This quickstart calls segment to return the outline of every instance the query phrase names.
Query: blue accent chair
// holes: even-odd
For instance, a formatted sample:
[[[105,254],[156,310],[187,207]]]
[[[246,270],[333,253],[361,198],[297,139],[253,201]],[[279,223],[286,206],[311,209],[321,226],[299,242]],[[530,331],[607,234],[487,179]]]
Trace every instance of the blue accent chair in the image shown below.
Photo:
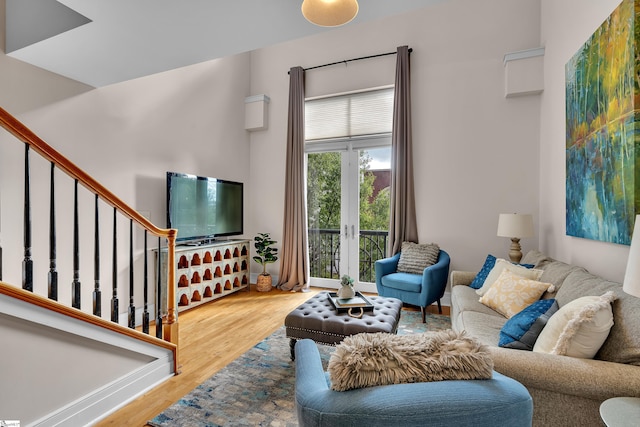
[[[423,324],[425,323],[426,307],[437,301],[439,311],[442,315],[441,299],[444,294],[448,278],[450,263],[450,258],[447,252],[441,249],[437,263],[424,269],[422,275],[400,272],[396,272],[401,252],[389,258],[382,259],[375,262],[376,281],[377,291],[380,296],[397,298],[404,302],[421,308]]]
[[[370,387],[339,392],[331,390],[328,375],[324,372],[318,348],[311,339],[302,339],[295,344],[296,378],[295,399],[298,422],[301,427],[320,426],[326,427],[339,426],[356,426],[379,427],[400,426],[404,427],[419,426],[442,427],[524,427],[532,425],[533,407],[532,399],[526,388],[515,380],[494,371],[492,378],[487,380],[454,380],[400,384]]]

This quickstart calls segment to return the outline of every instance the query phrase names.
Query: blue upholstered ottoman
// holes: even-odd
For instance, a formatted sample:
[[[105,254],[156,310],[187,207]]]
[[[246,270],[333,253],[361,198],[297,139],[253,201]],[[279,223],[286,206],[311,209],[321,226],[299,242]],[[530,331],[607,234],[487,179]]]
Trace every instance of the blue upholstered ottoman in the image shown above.
[[[400,384],[363,388],[340,392],[331,390],[316,344],[310,340],[299,340],[295,346],[296,356],[296,409],[300,426],[365,426],[369,427],[412,426],[498,427],[502,426],[521,427],[531,426],[533,410],[532,398],[525,387],[515,380],[496,372],[487,380],[458,380]]]

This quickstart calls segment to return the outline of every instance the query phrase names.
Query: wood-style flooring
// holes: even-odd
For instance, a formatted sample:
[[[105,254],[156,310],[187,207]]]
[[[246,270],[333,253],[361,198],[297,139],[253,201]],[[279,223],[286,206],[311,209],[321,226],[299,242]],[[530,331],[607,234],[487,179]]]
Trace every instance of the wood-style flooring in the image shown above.
[[[240,291],[179,314],[179,361],[181,373],[175,376],[96,424],[98,426],[145,426],[146,422],[153,418],[201,383],[283,325],[286,314],[321,290],[313,289],[308,292],[286,292],[275,289],[269,292],[259,292],[252,286],[250,292]]]
[[[308,292],[286,292],[275,289],[269,292],[258,292],[252,284],[250,292],[240,291],[179,314],[179,361],[181,373],[148,392],[96,424],[100,427],[108,426],[129,427],[145,426],[146,422],[153,418],[201,383],[283,325],[286,315],[296,307],[324,289],[313,288]],[[437,312],[437,307],[431,306],[429,311]],[[448,314],[448,307],[443,307],[444,314]]]

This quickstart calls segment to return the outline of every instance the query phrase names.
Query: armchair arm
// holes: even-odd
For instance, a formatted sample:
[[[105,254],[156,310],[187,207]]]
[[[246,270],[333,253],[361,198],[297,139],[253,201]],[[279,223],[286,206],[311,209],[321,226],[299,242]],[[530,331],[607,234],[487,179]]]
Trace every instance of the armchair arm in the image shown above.
[[[422,290],[421,293],[427,297],[425,301],[434,301],[442,298],[446,285],[448,279],[450,263],[450,258],[447,252],[441,249],[440,252],[437,263],[423,269],[422,284],[429,284],[429,286],[422,286]]]
[[[380,287],[382,277],[389,274],[396,272],[398,263],[400,258],[400,252],[391,257],[382,259],[375,261],[376,284]]]

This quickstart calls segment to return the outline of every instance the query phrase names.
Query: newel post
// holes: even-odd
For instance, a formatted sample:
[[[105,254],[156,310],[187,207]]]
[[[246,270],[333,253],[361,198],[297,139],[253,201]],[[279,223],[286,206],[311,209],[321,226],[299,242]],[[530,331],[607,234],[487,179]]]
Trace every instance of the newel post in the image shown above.
[[[176,230],[171,229],[167,239],[167,316],[165,324],[166,325],[163,329],[164,335],[164,340],[173,343],[178,347],[179,339],[179,332],[177,315],[176,302],[175,275],[176,275],[175,266],[176,268],[175,262]],[[176,362],[175,360],[176,373],[178,373],[178,352],[176,349]]]

